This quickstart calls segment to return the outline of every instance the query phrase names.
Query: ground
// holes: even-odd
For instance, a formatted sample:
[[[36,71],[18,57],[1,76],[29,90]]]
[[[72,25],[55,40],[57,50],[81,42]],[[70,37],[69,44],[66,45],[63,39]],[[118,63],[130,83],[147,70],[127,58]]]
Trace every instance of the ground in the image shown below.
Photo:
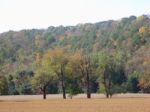
[[[0,112],[150,112],[150,95],[148,94],[142,95],[144,94],[126,94],[116,95],[111,99],[107,99],[103,96],[105,95],[98,95],[94,94],[92,99],[87,99],[86,100],[85,95],[79,95],[74,97],[74,99],[69,99],[63,100],[61,95],[48,95],[47,100],[42,100],[42,96],[41,95],[25,96],[0,96]]]

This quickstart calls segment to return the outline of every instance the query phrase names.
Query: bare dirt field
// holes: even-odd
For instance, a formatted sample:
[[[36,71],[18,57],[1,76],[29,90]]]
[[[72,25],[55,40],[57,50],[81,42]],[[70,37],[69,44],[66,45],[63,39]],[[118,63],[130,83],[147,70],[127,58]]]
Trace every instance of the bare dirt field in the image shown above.
[[[106,99],[104,95],[100,94],[93,94],[92,97],[94,98],[90,99],[86,99],[84,94],[81,94],[76,96],[72,99],[68,99],[64,100],[62,99],[62,95],[49,95],[47,96],[47,100],[42,100],[42,96],[41,95],[19,96],[0,96],[0,112],[150,112],[150,95],[148,94],[122,94],[116,95],[111,99]]]

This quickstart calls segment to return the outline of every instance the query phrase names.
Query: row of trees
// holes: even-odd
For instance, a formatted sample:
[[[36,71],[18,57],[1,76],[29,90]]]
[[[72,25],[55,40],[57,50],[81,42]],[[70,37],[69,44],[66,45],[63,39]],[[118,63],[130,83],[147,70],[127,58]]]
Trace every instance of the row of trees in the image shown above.
[[[27,71],[23,70],[16,73],[18,75],[10,75],[7,77],[1,75],[0,79],[1,81],[0,86],[1,94],[38,94],[43,93],[43,99],[46,99],[46,93],[62,93],[65,100],[66,98],[66,93],[68,93],[70,97],[79,93],[87,93],[87,98],[91,98],[91,93],[99,92],[105,94],[107,98],[112,97],[112,95],[116,93],[137,92],[148,92],[150,86],[149,81],[147,78],[148,75],[142,75],[142,78],[137,72],[133,71],[129,71],[128,68],[132,66],[128,62],[128,57],[125,52],[120,51],[115,49],[114,50],[106,49],[104,51],[91,53],[89,55],[86,51],[78,50],[74,52],[70,52],[68,48],[54,48],[56,49],[51,49],[43,53],[36,53],[35,60],[33,64],[33,71]],[[133,73],[132,75],[129,73]]]
[[[43,98],[46,99],[46,95],[49,89],[50,91],[57,90],[53,93],[58,93],[58,88],[63,94],[63,98],[66,99],[66,92],[69,93],[72,99],[72,95],[85,92],[87,94],[87,98],[91,98],[91,93],[94,92],[98,92],[98,90],[100,90],[105,93],[106,93],[107,98],[112,96],[113,94],[119,92],[115,89],[121,87],[120,85],[126,81],[126,77],[127,77],[125,73],[124,58],[122,53],[115,52],[112,54],[107,53],[106,51],[104,52],[87,54],[87,53],[80,50],[74,51],[76,52],[71,52],[66,48],[57,48],[46,51],[45,53],[37,53],[35,58],[35,62],[33,64],[33,71],[21,71],[16,74],[18,75],[9,75],[6,79],[6,77],[1,75],[1,77],[0,90],[4,92],[0,94],[4,94],[37,94],[42,92],[43,94]]]
[[[36,88],[42,89],[41,90],[43,94],[43,98],[46,99],[46,91],[48,87],[49,84],[55,80],[57,80],[60,82],[60,86],[63,94],[63,98],[66,99],[66,88],[68,93],[69,92],[71,96],[78,93],[82,91],[82,89],[84,88],[87,95],[87,98],[91,98],[91,95],[92,81],[94,77],[98,79],[96,81],[99,85],[100,89],[104,87],[104,90],[107,98],[112,96],[115,92],[120,92],[116,90],[122,87],[121,86],[119,86],[125,82],[127,77],[125,73],[125,68],[124,61],[125,58],[122,53],[116,53],[118,52],[111,54],[111,55],[105,52],[98,53],[94,54],[85,54],[87,53],[81,51],[77,51],[73,53],[69,53],[66,48],[58,48],[56,49],[50,50],[43,54],[44,55],[37,54],[35,64],[35,74],[32,81]],[[81,88],[76,85],[80,85],[81,84],[84,86]],[[69,81],[66,80],[68,79]]]

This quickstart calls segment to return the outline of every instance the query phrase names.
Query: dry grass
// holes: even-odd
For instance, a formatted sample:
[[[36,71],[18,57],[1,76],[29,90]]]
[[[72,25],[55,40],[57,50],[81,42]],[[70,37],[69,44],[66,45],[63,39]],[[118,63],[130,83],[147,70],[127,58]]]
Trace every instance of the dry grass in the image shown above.
[[[32,100],[20,98],[18,97],[24,97],[22,96],[17,96],[19,100],[9,98],[11,99],[3,100],[3,97],[0,97],[0,112],[150,112],[150,97],[146,95],[147,96],[140,97],[135,95],[131,96],[127,95],[123,96],[121,95],[119,96],[115,96],[114,98],[110,99],[106,99],[102,96],[98,98],[94,97],[93,99],[86,99],[78,97],[75,97],[77,98],[71,100],[71,99],[64,100],[59,98],[50,98],[50,95],[48,99],[49,100],[45,100],[36,99],[35,101],[34,96]],[[135,97],[132,96],[137,96]]]

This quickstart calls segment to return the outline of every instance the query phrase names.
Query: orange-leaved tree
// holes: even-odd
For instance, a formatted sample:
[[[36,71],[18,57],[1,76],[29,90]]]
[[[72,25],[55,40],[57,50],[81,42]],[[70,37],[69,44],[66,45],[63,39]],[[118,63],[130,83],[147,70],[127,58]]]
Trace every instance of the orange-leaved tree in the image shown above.
[[[74,70],[73,71],[78,73],[81,74],[81,79],[84,83],[86,87],[86,90],[87,98],[91,98],[91,91],[90,87],[91,89],[90,80],[91,76],[93,73],[93,63],[94,65],[91,55],[89,55],[85,53],[82,51],[77,51],[73,54],[72,58],[73,68]]]

